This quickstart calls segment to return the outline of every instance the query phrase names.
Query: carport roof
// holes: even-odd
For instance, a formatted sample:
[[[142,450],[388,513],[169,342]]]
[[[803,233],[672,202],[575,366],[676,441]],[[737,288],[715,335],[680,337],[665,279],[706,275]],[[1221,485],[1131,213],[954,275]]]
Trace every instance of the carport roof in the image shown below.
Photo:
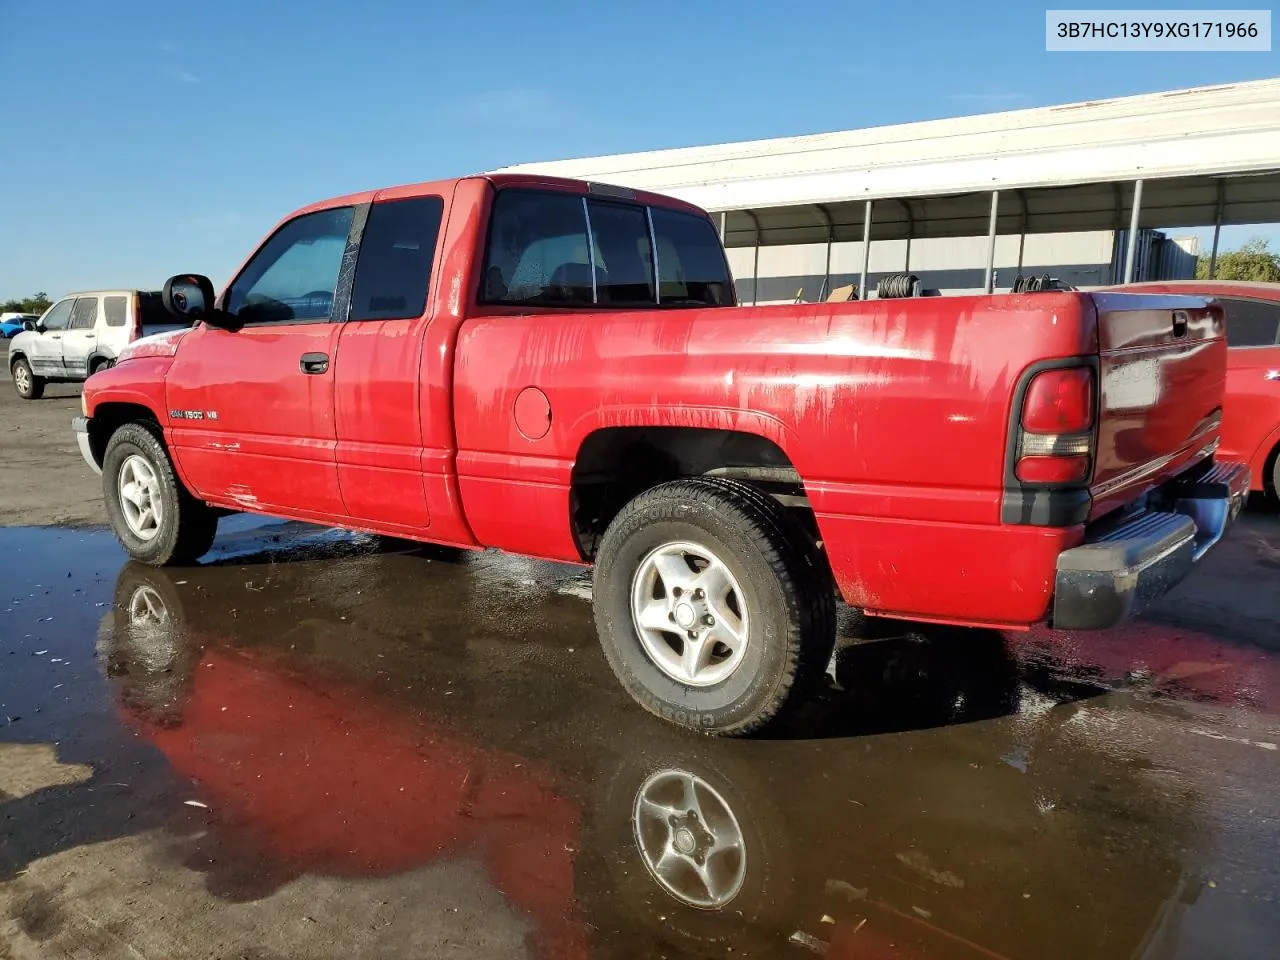
[[[1001,191],[998,233],[1112,229],[1127,226],[1133,180],[1145,180],[1140,226],[1185,226],[1222,224],[1280,222],[1280,78],[1120,98],[825,134],[519,165],[502,172],[543,173],[605,182],[677,196],[713,212],[726,212],[726,241],[730,246],[861,240],[864,200],[878,201],[873,212],[873,239],[985,235],[992,189]]]

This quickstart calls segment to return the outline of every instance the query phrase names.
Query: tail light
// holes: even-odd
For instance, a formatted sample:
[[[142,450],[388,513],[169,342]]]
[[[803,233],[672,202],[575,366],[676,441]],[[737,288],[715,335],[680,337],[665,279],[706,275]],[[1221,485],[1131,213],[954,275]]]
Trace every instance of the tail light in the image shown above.
[[[131,340],[136,340],[141,338],[143,334],[142,307],[141,296],[135,292],[133,299],[133,319]]]
[[[1046,370],[1035,375],[1024,392],[1014,474],[1020,483],[1030,485],[1080,484],[1088,480],[1095,451],[1096,438],[1095,377],[1093,368],[1080,366]]]

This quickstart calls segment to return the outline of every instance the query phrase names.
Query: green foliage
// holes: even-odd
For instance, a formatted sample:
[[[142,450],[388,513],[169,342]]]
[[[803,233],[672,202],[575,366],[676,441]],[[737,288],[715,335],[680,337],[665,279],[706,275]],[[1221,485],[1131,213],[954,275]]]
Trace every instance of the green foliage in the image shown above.
[[[33,296],[22,299],[11,299],[0,303],[0,313],[11,312],[41,315],[52,303],[45,292],[38,292]]]
[[[1214,279],[1265,282],[1280,282],[1280,255],[1271,252],[1268,241],[1262,238],[1254,237],[1237,250],[1220,253],[1217,260]],[[1197,262],[1196,279],[1209,279],[1210,256],[1201,255]]]

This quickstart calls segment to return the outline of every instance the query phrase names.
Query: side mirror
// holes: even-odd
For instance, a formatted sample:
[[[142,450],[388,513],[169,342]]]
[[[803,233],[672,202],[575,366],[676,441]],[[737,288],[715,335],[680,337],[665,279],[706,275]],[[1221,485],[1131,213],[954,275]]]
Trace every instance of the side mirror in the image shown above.
[[[190,321],[209,317],[214,311],[215,296],[211,281],[203,275],[188,274],[173,276],[165,282],[162,292],[162,302],[166,310],[173,316]]]
[[[40,330],[40,326],[37,321],[29,320],[24,320],[22,326],[24,331],[30,332]]]

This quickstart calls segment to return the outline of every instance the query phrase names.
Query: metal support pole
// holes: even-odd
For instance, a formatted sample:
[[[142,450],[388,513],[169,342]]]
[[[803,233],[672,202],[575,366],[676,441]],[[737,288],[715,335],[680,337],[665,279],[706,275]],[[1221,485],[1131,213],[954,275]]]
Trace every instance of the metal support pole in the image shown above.
[[[868,299],[867,284],[871,236],[872,214],[872,201],[867,200],[864,207],[864,219],[862,261],[859,288],[859,299],[864,300]]]
[[[719,232],[721,243],[723,244],[726,236],[727,212],[723,211],[719,214],[718,222],[719,224]]]
[[[987,258],[984,282],[984,292],[988,294],[994,293],[994,266],[997,226],[999,191],[992,191],[989,220]]]
[[[1137,234],[1140,214],[1144,180],[1139,179],[1134,182],[1134,192],[1130,219],[1129,234],[1126,246],[1126,257],[1123,282],[1127,284],[1132,282],[1135,262]]]
[[[904,260],[904,272],[909,274],[910,270],[911,238],[909,235],[906,239],[906,246]]]
[[[1225,180],[1219,180],[1218,187],[1218,194],[1212,248],[1208,274],[1208,280],[1216,279],[1216,267],[1219,247],[1220,233],[1224,209],[1225,195]]]
[[[758,239],[753,249],[753,292],[752,303],[754,307],[758,302],[759,272],[759,253],[760,247]]]
[[[1020,200],[1022,209],[1017,268],[1016,273],[1021,274],[1023,268],[1025,247],[1025,240],[1029,225],[1029,209],[1025,192],[1019,191],[1016,193]]]
[[[826,247],[826,258],[823,284],[818,297],[818,301],[824,301],[829,293],[831,270],[831,263],[833,243],[833,238],[830,234],[828,240]]]

